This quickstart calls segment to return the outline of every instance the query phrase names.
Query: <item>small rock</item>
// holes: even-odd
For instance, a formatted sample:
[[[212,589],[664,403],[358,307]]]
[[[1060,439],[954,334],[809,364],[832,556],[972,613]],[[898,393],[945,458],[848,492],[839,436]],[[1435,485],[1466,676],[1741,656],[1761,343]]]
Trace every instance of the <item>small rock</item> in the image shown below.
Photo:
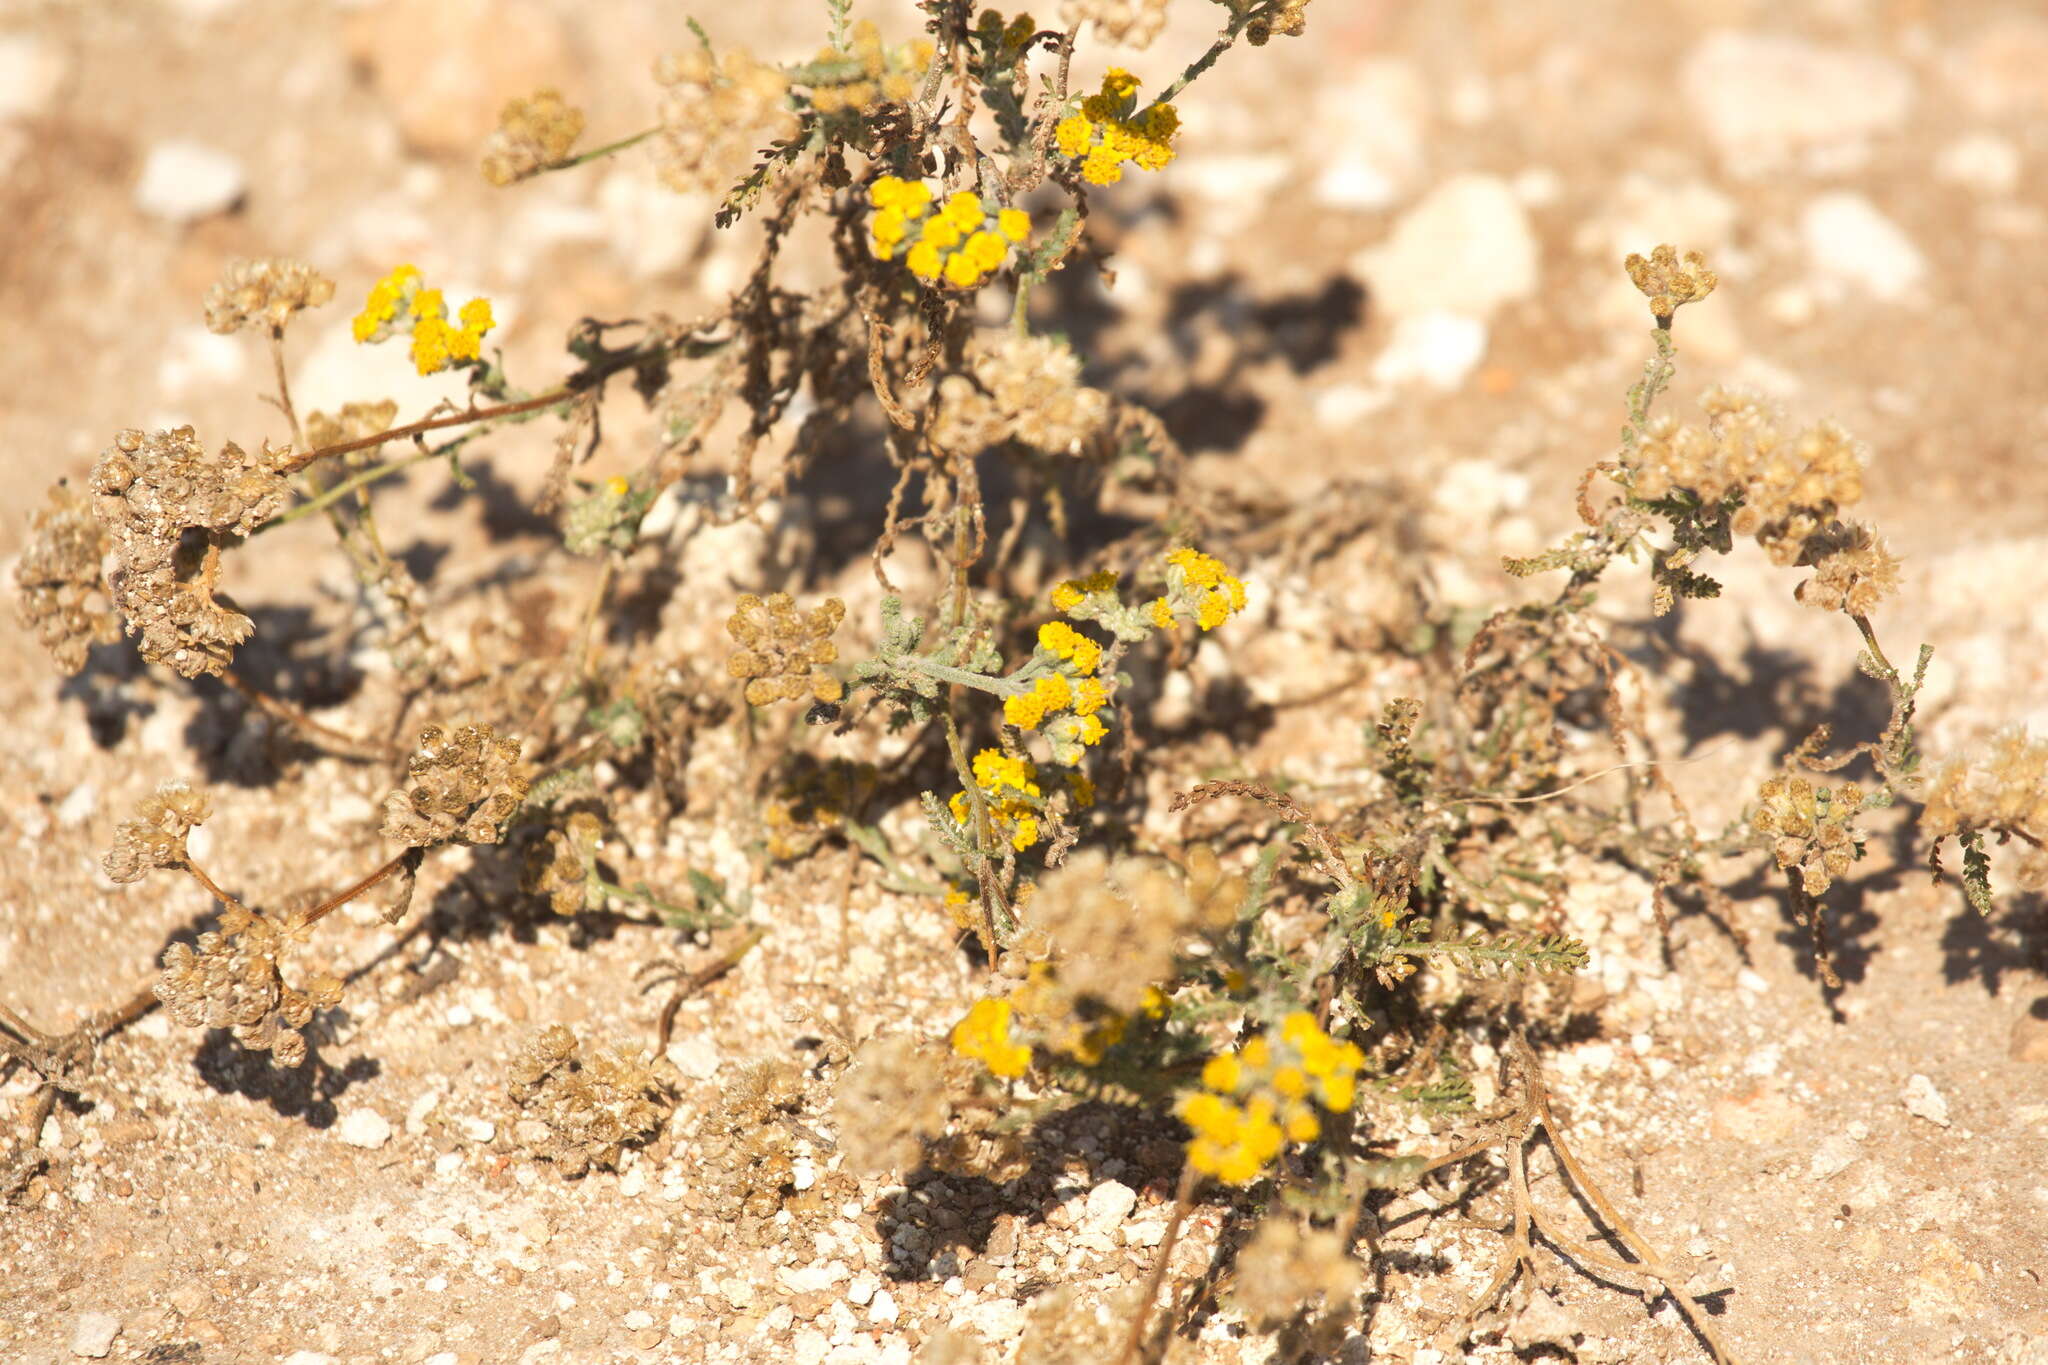
[[[1905,66],[1886,58],[1784,36],[1720,30],[1701,40],[1684,58],[1678,86],[1731,173],[1750,177],[1777,169],[1797,153],[1859,140],[1902,127],[1915,98],[1913,80]]]
[[[1817,274],[1886,301],[1897,301],[1912,292],[1927,274],[1927,261],[1910,237],[1861,194],[1837,190],[1812,199],[1801,215],[1801,234],[1810,265]]]
[[[1538,284],[1539,247],[1525,209],[1508,181],[1493,175],[1464,174],[1443,182],[1397,221],[1386,242],[1353,258],[1350,269],[1370,284],[1373,304],[1397,319],[1438,311],[1486,319],[1501,304],[1532,296]]]
[[[1365,62],[1353,79],[1323,88],[1317,98],[1315,126],[1325,131],[1331,155],[1311,189],[1314,200],[1325,207],[1351,212],[1375,212],[1391,207],[1409,192],[1423,169],[1430,92],[1421,75],[1410,63],[1383,57]]]
[[[461,1120],[459,1127],[463,1137],[470,1142],[480,1144],[489,1143],[495,1138],[497,1130],[494,1122],[479,1117],[471,1116]]]
[[[1808,1175],[1811,1180],[1824,1180],[1842,1172],[1857,1159],[1858,1153],[1855,1141],[1847,1134],[1833,1134],[1821,1141],[1815,1149],[1810,1160]]]
[[[69,1350],[73,1355],[97,1359],[106,1357],[122,1328],[121,1320],[112,1314],[101,1312],[89,1312],[80,1315],[75,1324]]]
[[[1460,388],[1485,355],[1489,333],[1488,324],[1477,318],[1444,311],[1433,311],[1399,319],[1388,344],[1374,362],[1372,376],[1381,385],[1419,384],[1445,392]]]
[[[1938,178],[1987,197],[2010,195],[2020,180],[2021,160],[2019,149],[2011,140],[1990,132],[1976,132],[1961,136],[1943,147],[1935,160],[1935,173]]]
[[[1916,1073],[1911,1076],[1902,1094],[1902,1102],[1908,1113],[1945,1128],[1951,1126],[1947,1101],[1938,1091],[1929,1077]]]
[[[1104,1236],[1113,1234],[1135,1207],[1137,1196],[1134,1190],[1118,1181],[1107,1181],[1091,1189],[1087,1195],[1080,1223],[1082,1233]]]
[[[654,1322],[652,1315],[643,1309],[635,1309],[626,1313],[621,1320],[623,1325],[630,1331],[642,1331],[652,1326]]]
[[[337,1133],[341,1141],[351,1146],[366,1149],[379,1148],[389,1141],[393,1133],[392,1124],[375,1110],[364,1108],[353,1110],[343,1117],[337,1127]]]
[[[1524,1352],[1539,1346],[1555,1347],[1570,1355],[1579,1337],[1586,1334],[1586,1325],[1578,1313],[1568,1308],[1552,1295],[1540,1292],[1532,1295],[1529,1303],[1508,1325],[1505,1336],[1509,1344]]]
[[[2022,1015],[2014,1020],[2009,1038],[2008,1053],[2010,1060],[2025,1063],[2048,1064],[2048,1017],[2030,1013]]]
[[[898,1307],[892,1295],[884,1288],[876,1292],[868,1305],[868,1319],[877,1324],[887,1324],[895,1322],[898,1317]]]
[[[100,794],[96,784],[88,780],[75,787],[58,806],[56,813],[58,823],[64,828],[75,828],[83,824],[97,813],[100,802]]]
[[[189,140],[173,139],[157,143],[148,153],[134,191],[136,206],[147,215],[180,225],[230,210],[246,194],[246,174],[239,160],[225,151]]]
[[[68,56],[56,41],[28,32],[14,32],[0,35],[0,120],[31,118],[47,112],[68,76],[71,64]]]

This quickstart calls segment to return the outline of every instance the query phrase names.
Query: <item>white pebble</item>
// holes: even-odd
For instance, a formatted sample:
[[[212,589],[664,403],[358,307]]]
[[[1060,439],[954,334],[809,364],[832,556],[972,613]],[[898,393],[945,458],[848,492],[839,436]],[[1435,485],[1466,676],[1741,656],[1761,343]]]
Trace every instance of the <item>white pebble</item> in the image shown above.
[[[898,1308],[892,1295],[885,1289],[875,1293],[868,1307],[868,1316],[871,1321],[881,1325],[895,1322],[898,1316]]]
[[[373,1149],[381,1147],[391,1138],[393,1131],[391,1123],[375,1110],[365,1108],[350,1111],[339,1123],[337,1133],[342,1142],[358,1148]]]
[[[90,1312],[80,1315],[75,1325],[69,1349],[73,1355],[96,1359],[106,1357],[122,1327],[121,1319],[111,1314],[102,1312]]]
[[[468,1141],[481,1144],[491,1142],[496,1136],[496,1126],[493,1122],[479,1117],[471,1116],[463,1119],[459,1125],[461,1133]]]
[[[1902,1102],[1908,1113],[1945,1128],[1951,1124],[1946,1100],[1935,1087],[1930,1077],[1915,1072],[1910,1078],[1902,1094]]]
[[[46,112],[68,76],[71,61],[57,42],[26,32],[0,34],[0,120],[30,117]]]
[[[135,189],[135,202],[143,213],[174,223],[187,223],[229,210],[246,192],[246,174],[239,160],[222,150],[187,140],[173,139],[158,143],[149,151]]]
[[[654,1319],[651,1314],[644,1310],[637,1309],[627,1312],[621,1320],[625,1328],[632,1331],[640,1331],[653,1326]]]
[[[1485,355],[1488,343],[1488,324],[1477,318],[1444,311],[1433,311],[1399,319],[1387,346],[1374,363],[1371,376],[1379,383],[1388,386],[1416,383],[1447,393],[1460,387]]]
[[[1988,132],[1973,132],[1959,137],[1942,148],[1935,162],[1936,177],[1988,197],[1998,197],[2010,194],[2020,181],[2021,159],[2019,149],[2007,138]]]
[[[1921,283],[1927,272],[1927,260],[1906,233],[1863,195],[1838,190],[1815,197],[1801,214],[1800,229],[1809,262],[1815,273],[1888,302],[1906,297]]]

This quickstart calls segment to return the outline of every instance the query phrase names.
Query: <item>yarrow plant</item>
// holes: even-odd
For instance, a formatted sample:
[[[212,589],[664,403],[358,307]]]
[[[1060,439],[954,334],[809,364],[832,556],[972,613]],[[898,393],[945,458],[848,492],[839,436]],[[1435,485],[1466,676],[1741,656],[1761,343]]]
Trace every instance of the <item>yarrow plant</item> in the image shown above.
[[[1134,1185],[1176,1190],[1168,1235],[1139,1294],[1042,1336],[1134,1362],[1196,1203],[1250,1240],[1233,1294],[1251,1322],[1348,1322],[1370,1257],[1372,1200],[1426,1178],[1467,1181],[1454,1200],[1503,1198],[1508,1253],[1474,1320],[1533,1262],[1532,1230],[1577,1249],[1530,1198],[1525,1158],[1540,1129],[1575,1188],[1612,1210],[1569,1156],[1534,1047],[1560,1035],[1589,946],[1567,931],[1568,853],[1641,875],[1664,926],[1676,895],[1726,918],[1709,860],[1740,855],[1780,873],[1831,990],[1824,899],[1870,857],[1883,808],[1917,800],[1930,855],[1956,840],[1971,904],[1989,906],[1991,842],[2023,845],[2022,880],[2046,880],[2048,746],[2017,731],[1924,775],[1914,715],[1929,656],[1894,665],[1872,624],[1903,568],[1862,521],[1865,448],[1831,422],[1792,427],[1759,399],[1711,389],[1691,424],[1654,410],[1675,374],[1674,318],[1718,286],[1704,258],[1665,247],[1624,265],[1650,304],[1653,349],[1616,446],[1587,476],[1576,535],[1509,571],[1567,576],[1559,589],[1476,621],[1433,608],[1385,646],[1411,695],[1377,699],[1377,722],[1330,731],[1344,793],[1250,766],[1262,714],[1209,665],[1254,657],[1283,585],[1314,577],[1264,512],[1201,488],[1165,419],[1126,396],[1038,285],[1105,253],[1090,217],[1131,171],[1170,175],[1183,135],[1178,103],[1227,53],[1305,31],[1307,0],[1220,0],[1220,31],[1149,103],[1122,66],[1076,88],[1090,34],[1142,47],[1161,31],[1164,0],[1072,0],[1051,29],[1029,15],[923,0],[921,30],[887,34],[834,0],[822,49],[780,65],[693,31],[653,67],[648,126],[577,153],[587,118],[556,88],[512,100],[480,157],[484,178],[509,189],[647,145],[662,184],[716,195],[720,225],[753,215],[761,253],[732,296],[704,318],[578,323],[559,375],[514,380],[487,297],[455,306],[411,264],[364,285],[355,341],[403,339],[415,374],[455,373],[468,393],[407,421],[378,387],[302,419],[288,387],[287,333],[337,285],[288,258],[233,264],[200,305],[215,332],[252,332],[274,361],[277,440],[203,441],[193,427],[117,427],[83,481],[51,489],[15,571],[22,620],[69,674],[130,638],[142,663],[232,688],[286,782],[319,789],[308,755],[373,766],[382,850],[341,887],[238,897],[206,868],[207,792],[170,780],[110,834],[109,877],[197,889],[210,916],[173,940],[148,982],[82,1034],[54,1039],[0,1010],[0,1051],[37,1069],[41,1105],[80,1087],[104,1035],[157,1006],[289,1067],[315,1065],[354,975],[319,955],[320,928],[338,908],[378,897],[372,920],[405,921],[420,882],[502,914],[560,915],[682,936],[651,1048],[595,1047],[548,1023],[512,1055],[502,1093],[516,1146],[578,1177],[657,1150],[684,1089],[664,1053],[685,1001],[783,934],[786,908],[891,896],[959,950],[904,975],[927,997],[818,1018],[814,1059],[760,1059],[690,1123],[716,1211],[755,1234],[844,1206],[855,1171],[964,1173],[1032,1199],[1036,1175],[1075,1159],[1061,1126],[1113,1112]],[[1846,621],[1892,708],[1882,729],[1833,752],[1827,731],[1798,742],[1727,830],[1704,834],[1651,748],[1643,672],[1588,609],[1602,576],[1641,561],[1652,616],[1720,592],[1703,567],[1746,540],[1798,576],[1796,601]],[[468,443],[513,424],[548,422],[554,439],[535,480],[556,543],[457,582],[417,580],[378,527],[384,484],[445,465],[451,501],[473,491]],[[333,725],[246,676],[247,652],[281,649],[228,589],[255,582],[269,531],[321,517],[356,584],[333,607],[353,661],[385,655]],[[1469,1139],[1418,1154],[1413,1127],[1464,1121],[1482,1046],[1503,1059],[1502,1100]],[[1670,1297],[1725,1359],[1710,1317],[1650,1247],[1618,1229],[1653,1297]],[[602,418],[622,379],[649,404],[653,438],[622,450]],[[806,241],[832,244],[823,282],[799,287],[784,257]],[[797,1144],[847,1157],[825,1179],[799,1188]],[[818,471],[877,490],[873,504],[823,501]]]

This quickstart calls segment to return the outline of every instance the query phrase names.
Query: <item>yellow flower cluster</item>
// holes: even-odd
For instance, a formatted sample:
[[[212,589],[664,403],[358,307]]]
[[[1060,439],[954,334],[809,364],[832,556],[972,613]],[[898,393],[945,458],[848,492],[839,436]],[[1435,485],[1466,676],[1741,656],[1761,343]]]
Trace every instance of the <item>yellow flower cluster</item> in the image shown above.
[[[989,803],[991,818],[999,830],[1008,829],[1012,847],[1021,852],[1036,843],[1040,834],[1036,803],[1041,797],[1034,765],[1026,758],[1009,756],[996,749],[982,749],[973,760],[974,779]],[[971,802],[964,791],[951,797],[948,807],[955,820],[965,825],[971,817]]]
[[[1239,1051],[1215,1056],[1203,1067],[1202,1089],[1182,1099],[1176,1111],[1195,1133],[1187,1148],[1192,1168],[1233,1184],[1248,1184],[1291,1142],[1313,1142],[1322,1132],[1314,1104],[1331,1113],[1349,1111],[1355,1098],[1356,1076],[1365,1059],[1357,1045],[1332,1040],[1307,1011],[1296,1011],[1283,1020],[1276,1043],[1268,1033],[1250,1039]]]
[[[1023,1075],[1031,1061],[1031,1048],[1011,1038],[1012,1004],[1007,998],[986,998],[976,1002],[951,1031],[950,1044],[954,1053],[965,1058],[982,1060],[991,1073],[999,1077],[1014,1079]]]
[[[459,311],[456,325],[447,319],[447,307],[442,290],[425,288],[418,268],[402,263],[372,287],[364,308],[352,321],[353,336],[358,343],[377,343],[402,330],[409,330],[412,337],[411,356],[420,375],[428,375],[456,364],[480,361],[481,340],[496,324],[488,299],[472,298]]]
[[[1099,92],[1082,100],[1080,111],[1062,120],[1055,129],[1055,142],[1061,154],[1081,161],[1082,177],[1091,184],[1106,185],[1120,181],[1125,162],[1146,170],[1160,170],[1174,158],[1172,143],[1180,122],[1173,104],[1159,103],[1135,113],[1135,93],[1140,83],[1128,70],[1113,67],[1105,76]]]
[[[1055,610],[1070,614],[1092,594],[1113,594],[1117,586],[1118,576],[1114,571],[1104,570],[1084,578],[1066,580],[1057,585],[1051,593],[1051,602]]]
[[[1211,630],[1245,608],[1247,599],[1244,583],[1230,573],[1222,561],[1186,546],[1168,553],[1168,595],[1155,599],[1150,608],[1153,623],[1162,629],[1173,629],[1177,610],[1190,611],[1203,631]]]
[[[1062,622],[1054,621],[1042,625],[1038,633],[1038,644],[1049,653],[1070,663],[1078,675],[1094,674],[1101,662],[1102,650],[1101,645]]]
[[[977,286],[1004,263],[1012,245],[1029,236],[1029,216],[1021,210],[1006,207],[991,215],[976,193],[958,190],[933,212],[933,191],[923,183],[886,175],[873,183],[869,197],[877,210],[871,222],[871,250],[877,259],[890,260],[902,250],[907,268],[921,280],[965,289]]]

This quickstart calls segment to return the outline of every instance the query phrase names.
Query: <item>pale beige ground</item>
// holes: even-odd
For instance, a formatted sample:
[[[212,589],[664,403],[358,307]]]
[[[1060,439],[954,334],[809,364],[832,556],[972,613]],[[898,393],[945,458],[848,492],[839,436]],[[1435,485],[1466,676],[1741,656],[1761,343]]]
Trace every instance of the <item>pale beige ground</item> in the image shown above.
[[[1412,492],[1366,535],[1429,557],[1445,599],[1482,606],[1519,592],[1493,565],[1570,527],[1573,478],[1612,441],[1644,329],[1612,305],[1617,245],[1633,222],[1706,224],[1724,291],[1681,322],[1680,406],[1716,378],[1765,384],[1798,415],[1836,415],[1871,446],[1870,514],[1907,558],[1908,585],[1884,622],[1893,650],[1936,644],[1927,744],[1938,755],[2010,719],[2048,726],[2048,422],[2038,321],[2048,309],[2048,58],[2048,39],[2017,3],[1390,4],[1317,0],[1310,40],[1234,55],[1189,97],[1188,151],[1174,168],[1111,199],[1119,284],[1071,292],[1094,356],[1174,419],[1205,480],[1309,501],[1333,480],[1396,477]],[[1014,1204],[940,1180],[912,1192],[824,1184],[838,1203],[751,1241],[703,1212],[683,1134],[744,1060],[817,1054],[821,1030],[955,1018],[973,979],[931,908],[847,879],[835,854],[756,890],[766,943],[679,1019],[686,1089],[672,1135],[620,1173],[567,1184],[509,1144],[502,1064],[535,1024],[563,1021],[640,1039],[654,1016],[632,970],[674,946],[632,927],[592,936],[479,902],[439,877],[438,934],[401,943],[367,915],[335,927],[322,949],[367,972],[327,1031],[310,1081],[154,1018],[107,1048],[99,1103],[55,1117],[51,1168],[27,1205],[0,1209],[0,1359],[66,1360],[82,1314],[120,1319],[110,1359],[260,1363],[315,1351],[337,1360],[907,1360],[937,1327],[963,1325],[1006,1347],[1033,1295],[1070,1283],[1095,1300],[1149,1267],[1168,1191],[1120,1156],[1078,1158]],[[638,156],[502,194],[481,184],[469,155],[502,98],[551,82],[585,105],[600,138],[647,121],[652,53],[688,42],[680,7],[528,0],[456,16],[416,47],[469,53],[437,97],[395,14],[286,0],[9,4],[0,31],[43,37],[62,57],[55,93],[0,127],[0,461],[11,480],[0,555],[17,553],[44,484],[81,473],[117,428],[192,420],[207,440],[277,437],[261,355],[199,329],[199,296],[234,256],[297,254],[338,279],[343,300],[296,339],[308,405],[370,395],[397,357],[352,354],[335,332],[366,285],[397,259],[498,301],[514,363],[544,377],[575,317],[691,312],[733,286],[749,240],[708,235],[704,204],[670,198]],[[1870,874],[1836,905],[1848,985],[1833,1016],[1768,884],[1733,866],[1751,960],[1696,918],[1660,953],[1643,888],[1588,868],[1575,923],[1592,939],[1600,1034],[1547,1057],[1585,1154],[1649,1235],[1731,1288],[1720,1323],[1747,1361],[2048,1361],[2048,920],[2039,897],[2007,896],[1988,924],[1880,844]],[[206,905],[168,882],[113,888],[94,863],[132,799],[166,777],[213,783],[208,859],[256,898],[344,880],[380,857],[372,813],[389,775],[323,760],[276,788],[231,699],[138,674],[64,686],[21,633],[0,630],[0,1000],[56,1028],[130,990]],[[1857,692],[1849,627],[1801,610],[1753,550],[1729,569],[1727,599],[1687,609],[1689,723],[1666,725],[1678,784],[1715,828],[1805,728]],[[1366,394],[1391,328],[1353,264],[1427,188],[1465,170],[1522,178],[1540,251],[1541,288],[1494,315],[1485,362],[1454,394]],[[1681,57],[1721,25],[1881,54],[1912,82],[1912,114],[1835,155],[1752,169],[1719,158],[1674,90]],[[1330,208],[1308,189],[1338,150],[1321,96],[1389,63],[1421,94],[1411,178],[1383,211]],[[281,689],[330,701],[346,577],[311,524],[252,551],[237,590],[294,649]],[[454,597],[485,546],[540,554],[548,542],[518,511],[547,457],[541,434],[494,443],[491,512],[425,508],[437,481],[394,494],[385,522]],[[1495,1238],[1415,1224],[1393,1234],[1400,1264],[1353,1359],[1454,1360],[1421,1343],[1491,1272]],[[1817,193],[1863,194],[1925,254],[1922,286],[1897,302],[1812,287],[1798,219]],[[1359,583],[1256,580],[1265,622],[1308,641],[1298,649],[1247,643],[1237,667],[1261,696],[1304,694],[1347,669],[1318,638]],[[1705,1358],[1673,1313],[1561,1271],[1575,1342],[1523,1357],[1647,1362]],[[140,215],[131,191],[151,145],[186,136],[233,153],[249,179],[240,209],[181,229]],[[1384,669],[1313,717],[1287,714],[1242,761],[1252,770],[1324,778],[1401,677]],[[822,5],[781,0],[699,13],[715,36],[783,58],[816,46]],[[641,812],[645,856],[746,875],[733,830],[652,824]],[[2018,153],[2018,187],[1989,193],[1935,173],[1946,149],[1975,134]],[[1163,76],[1205,41],[1209,9],[1179,0],[1180,19],[1135,68]],[[1267,1359],[1216,1320],[1172,1359]],[[1091,1221],[1090,1187],[1121,1178],[1139,1192],[1128,1221]],[[394,1133],[371,1150],[338,1140],[346,1119],[372,1110]],[[1947,1127],[1904,1107],[1916,1074],[1947,1101]],[[739,760],[713,743],[694,772],[713,789]],[[638,424],[624,395],[611,433],[626,467]],[[672,610],[715,623],[731,584]],[[1609,589],[1617,617],[1639,615],[1639,582]],[[1690,214],[1672,205],[1703,187],[1727,206]],[[330,714],[341,725],[387,714],[363,699]]]

